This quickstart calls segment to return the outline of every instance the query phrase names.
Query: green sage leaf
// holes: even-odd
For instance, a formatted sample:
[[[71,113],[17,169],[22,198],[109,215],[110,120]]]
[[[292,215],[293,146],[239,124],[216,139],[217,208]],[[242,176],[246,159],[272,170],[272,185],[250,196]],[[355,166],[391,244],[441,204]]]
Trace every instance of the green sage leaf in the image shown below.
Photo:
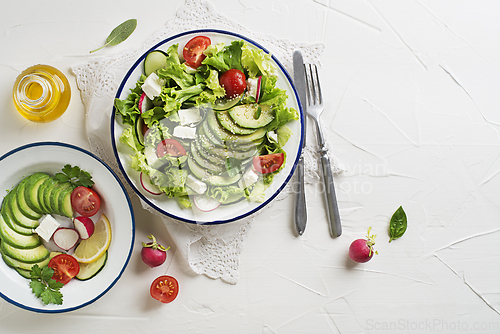
[[[137,19],[129,19],[116,27],[112,31],[108,37],[107,36],[106,42],[103,46],[97,49],[90,51],[92,53],[97,51],[109,45],[113,46],[118,44],[124,41],[133,33],[136,28],[137,24]]]
[[[405,212],[402,207],[401,205],[396,211],[391,218],[389,228],[390,239],[389,242],[396,239],[400,238],[406,232],[407,226],[407,217]]]

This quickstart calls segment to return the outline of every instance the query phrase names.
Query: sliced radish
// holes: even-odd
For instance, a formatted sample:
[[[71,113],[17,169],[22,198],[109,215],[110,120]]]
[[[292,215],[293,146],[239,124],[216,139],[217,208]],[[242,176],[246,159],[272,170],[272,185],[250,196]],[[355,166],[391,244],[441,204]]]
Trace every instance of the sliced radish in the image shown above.
[[[149,176],[141,172],[140,177],[141,184],[144,189],[148,192],[154,195],[161,195],[162,193],[158,188],[158,187],[152,184]]]
[[[62,249],[66,251],[74,247],[77,243],[79,239],[79,234],[75,229],[62,227],[56,230],[53,235],[53,240],[56,245],[57,246]]]
[[[212,211],[216,209],[220,206],[220,202],[208,196],[204,195],[195,195],[194,198],[194,202],[196,206],[200,211],[207,212]]]
[[[94,232],[94,224],[92,220],[88,217],[84,217],[80,216],[81,217],[76,217],[73,221],[75,228],[78,233],[80,237],[80,238],[84,240],[89,238]]]
[[[261,89],[261,85],[262,77],[260,76],[256,78],[250,78],[247,80],[248,94],[253,97],[255,98],[255,103],[258,103],[260,97]]]
[[[150,109],[151,109],[152,103],[152,101],[147,97],[146,93],[142,93],[142,94],[139,100],[138,107],[139,110],[141,114],[145,112]]]

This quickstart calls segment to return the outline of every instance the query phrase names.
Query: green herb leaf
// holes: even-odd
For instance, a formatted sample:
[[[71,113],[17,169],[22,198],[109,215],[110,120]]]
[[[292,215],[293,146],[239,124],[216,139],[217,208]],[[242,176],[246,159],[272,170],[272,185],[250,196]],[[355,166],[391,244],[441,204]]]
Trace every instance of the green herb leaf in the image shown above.
[[[55,173],[55,179],[59,182],[69,182],[76,186],[83,186],[89,188],[93,186],[94,182],[92,181],[92,177],[89,173],[85,171],[80,169],[80,167],[76,166],[72,167],[71,165],[67,164],[62,168],[62,172]]]
[[[258,106],[254,115],[254,119],[259,119],[261,114],[262,110],[261,106]]]
[[[45,291],[46,287],[42,282],[34,279],[32,279],[30,283],[30,286],[33,292],[37,298],[40,298],[41,294]]]
[[[54,270],[51,268],[47,266],[41,270],[41,274],[40,277],[43,281],[47,282],[50,281],[54,273]]]
[[[47,289],[41,294],[41,298],[42,302],[46,305],[50,303],[54,304],[61,305],[63,301],[62,297],[62,293],[60,291],[51,289]]]
[[[54,270],[49,267],[40,268],[36,263],[31,269],[30,275],[31,279],[30,284],[29,284],[32,290],[36,297],[41,299],[42,302],[46,305],[50,303],[55,304],[61,305],[63,300],[62,293],[58,290],[63,287],[62,283],[52,279],[52,275],[54,274]]]
[[[97,49],[90,51],[92,53],[97,51],[109,45],[113,46],[118,44],[124,41],[133,33],[136,28],[137,24],[137,19],[129,19],[116,27],[112,31],[108,37],[107,36],[106,42],[103,46]]]
[[[400,238],[406,232],[407,226],[407,217],[405,212],[402,207],[401,205],[396,211],[391,218],[390,223],[389,230],[390,238],[389,242],[396,239]]]
[[[229,156],[226,160],[226,168],[229,177],[233,177],[237,175],[237,174],[241,172],[241,162],[237,159],[230,157]]]

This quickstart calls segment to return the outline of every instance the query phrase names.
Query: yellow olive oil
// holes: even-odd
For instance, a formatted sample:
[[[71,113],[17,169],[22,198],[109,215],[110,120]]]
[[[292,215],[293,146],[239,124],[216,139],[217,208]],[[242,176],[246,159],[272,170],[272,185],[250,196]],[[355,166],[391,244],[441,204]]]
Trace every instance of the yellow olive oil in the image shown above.
[[[13,94],[13,98],[16,108],[22,116],[31,121],[41,123],[50,122],[60,117],[67,110],[71,96],[71,91],[69,83],[67,79],[63,73],[54,67],[47,65],[35,65],[23,71],[17,78],[14,85]]]

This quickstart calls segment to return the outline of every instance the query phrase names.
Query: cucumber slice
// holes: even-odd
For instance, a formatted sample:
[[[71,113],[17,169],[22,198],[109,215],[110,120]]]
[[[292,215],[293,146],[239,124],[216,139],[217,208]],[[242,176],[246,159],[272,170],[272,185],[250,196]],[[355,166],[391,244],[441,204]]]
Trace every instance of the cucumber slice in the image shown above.
[[[50,205],[53,210],[52,214],[53,213],[55,213],[60,214],[59,201],[60,194],[66,189],[72,185],[68,182],[63,182],[65,183],[58,183],[51,192],[50,199]]]
[[[200,132],[199,141],[201,145],[208,153],[216,156],[224,160],[229,157],[234,158],[240,160],[244,160],[252,157],[258,154],[258,150],[256,145],[253,145],[253,147],[247,151],[239,151],[233,150],[226,148],[221,148],[214,145],[208,140],[206,136]]]
[[[38,198],[38,192],[41,184],[50,176],[42,172],[38,172],[31,175],[28,180],[26,184],[24,193],[26,202],[29,207],[36,212],[43,213],[43,211],[40,205]]]
[[[33,234],[33,229],[23,227],[15,223],[14,218],[13,220],[12,214],[9,207],[5,206],[6,207],[2,207],[1,214],[2,217],[7,224],[15,231],[20,234],[26,235],[30,235]],[[4,204],[8,200],[7,196],[4,200]]]
[[[233,134],[237,134],[244,135],[250,134],[256,132],[256,129],[250,129],[241,127],[233,121],[233,120],[229,115],[227,111],[221,111],[216,114],[219,122],[225,129],[229,131]]]
[[[200,142],[200,141],[199,137],[197,137],[194,142],[194,144],[198,153],[204,158],[212,163],[213,163],[217,165],[225,166],[226,162],[226,159],[210,153],[203,148]]]
[[[30,271],[32,267],[36,264],[41,268],[47,266],[51,258],[47,258],[39,262],[33,263],[28,263],[17,260],[5,254],[1,254],[4,261],[7,265],[16,269],[20,269],[24,271]]]
[[[27,279],[31,279],[31,270],[26,270],[18,268],[14,268],[22,277]]]
[[[145,59],[144,62],[144,73],[147,77],[148,76],[152,73],[161,68],[165,68],[167,66],[167,62],[166,62],[168,55],[167,53],[161,50],[154,50],[147,54]]]
[[[14,247],[22,249],[27,249],[34,248],[40,245],[41,241],[37,234],[32,234],[28,236],[18,233],[9,226],[4,220],[2,216],[0,216],[0,237],[2,241],[9,244]]]
[[[76,187],[72,186],[71,187],[64,189],[61,193],[58,200],[58,207],[60,210],[59,214],[66,217],[71,218],[73,215],[73,209],[71,203],[71,194],[75,188]]]
[[[217,165],[212,163],[201,156],[198,152],[196,148],[196,146],[193,141],[191,144],[191,155],[198,165],[210,172],[210,173],[218,175],[222,174],[226,170],[225,166]]]
[[[137,118],[135,124],[134,130],[133,130],[138,142],[143,146],[144,146],[144,136],[142,128],[143,128],[144,122],[143,118],[139,115],[137,115]]]
[[[80,270],[78,274],[76,276],[77,279],[82,281],[87,280],[92,278],[100,272],[106,264],[108,256],[108,252],[106,251],[104,255],[103,255],[95,261],[91,263],[86,264],[82,263],[80,263]]]
[[[42,216],[42,214],[37,212],[30,208],[26,202],[25,197],[25,191],[26,187],[25,186],[29,179],[29,177],[25,177],[19,184],[16,188],[16,192],[17,200],[19,207],[20,211],[27,217],[31,219],[40,219]]]
[[[22,249],[16,248],[12,246],[7,243],[2,241],[0,248],[0,251],[10,257],[22,262],[29,263],[37,263],[42,261],[49,257],[49,252],[42,244],[35,248],[29,249]]]
[[[214,175],[205,170],[196,163],[192,157],[188,157],[188,165],[190,169],[194,176],[203,181],[215,186],[224,186],[233,184],[239,181],[241,177],[241,173],[236,175],[237,176],[231,177],[219,175]]]
[[[203,127],[199,127],[199,132],[202,128],[204,132],[204,133],[213,145],[215,145],[222,148],[225,148],[226,146],[223,141],[222,141],[217,137],[215,135],[210,128],[208,124],[208,122],[204,122],[203,125]]]
[[[58,182],[55,178],[56,177],[49,177],[42,185],[41,194],[39,191],[39,202],[44,210],[44,213],[53,213],[53,211],[50,205],[50,193],[55,186]]]
[[[12,221],[17,224],[23,227],[28,229],[32,229],[36,228],[39,224],[38,220],[34,220],[27,217],[22,214],[17,203],[17,196],[11,196],[8,203],[10,210],[12,214]]]
[[[228,110],[234,107],[240,103],[244,95],[244,93],[242,93],[242,94],[234,98],[230,99],[225,99],[227,98],[217,100],[214,104],[213,103],[212,109],[218,111],[223,111]]]
[[[236,124],[242,127],[247,128],[256,129],[264,127],[270,123],[274,118],[274,113],[271,107],[267,105],[247,104],[243,105],[237,106],[232,109],[228,111],[229,114]],[[260,107],[260,115],[258,115],[258,110]]]
[[[227,142],[232,142],[228,145],[234,146],[239,145],[245,145],[253,141],[264,137],[267,132],[265,128],[260,128],[251,134],[245,135],[239,135],[233,134],[228,131],[221,126],[218,121],[217,118],[213,112],[207,111],[207,122],[210,130],[212,130],[213,134],[221,140]],[[231,110],[229,113],[231,114]]]

